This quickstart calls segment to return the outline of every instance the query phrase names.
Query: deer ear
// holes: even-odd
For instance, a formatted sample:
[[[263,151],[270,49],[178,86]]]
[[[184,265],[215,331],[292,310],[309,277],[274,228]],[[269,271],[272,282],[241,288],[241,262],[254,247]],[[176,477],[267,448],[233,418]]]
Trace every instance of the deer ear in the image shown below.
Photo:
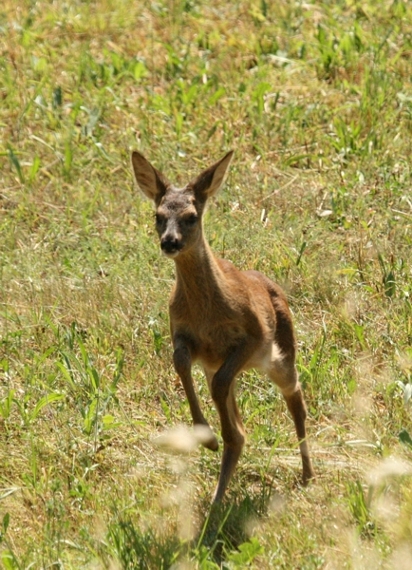
[[[234,151],[232,150],[226,154],[223,158],[205,170],[196,178],[191,183],[191,185],[197,198],[202,201],[206,201],[210,197],[217,193],[217,192],[224,183],[227,176],[230,164],[233,157]]]
[[[169,184],[168,179],[154,167],[149,162],[141,153],[134,151],[131,156],[131,161],[136,182],[141,191],[149,198],[158,204],[165,193]]]

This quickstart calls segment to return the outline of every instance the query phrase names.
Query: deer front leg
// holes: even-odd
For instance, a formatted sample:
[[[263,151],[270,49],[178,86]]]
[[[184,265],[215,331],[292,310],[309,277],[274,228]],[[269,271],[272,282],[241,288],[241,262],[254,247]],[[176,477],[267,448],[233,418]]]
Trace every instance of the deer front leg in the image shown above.
[[[248,342],[241,345],[230,355],[214,376],[211,383],[211,391],[212,397],[220,417],[222,438],[224,442],[224,446],[219,479],[213,498],[213,503],[221,502],[230,480],[234,472],[243,448],[245,440],[245,434],[242,422],[235,398],[235,379],[237,374],[241,371],[254,349],[253,342]]]
[[[217,486],[213,498],[213,503],[217,503],[222,500],[231,478],[234,472],[244,445],[245,439],[243,426],[235,399],[234,390],[234,384],[233,382],[225,399],[218,391],[214,391],[213,398],[219,414],[221,423],[221,429],[224,445],[221,465],[221,469]]]
[[[192,359],[190,350],[185,340],[181,337],[174,338],[174,350],[173,359],[175,369],[180,378],[188,400],[194,425],[199,425],[206,426],[210,432],[210,437],[202,442],[205,447],[213,451],[217,451],[218,447],[218,442],[202,412],[199,403],[194,387],[191,371]]]

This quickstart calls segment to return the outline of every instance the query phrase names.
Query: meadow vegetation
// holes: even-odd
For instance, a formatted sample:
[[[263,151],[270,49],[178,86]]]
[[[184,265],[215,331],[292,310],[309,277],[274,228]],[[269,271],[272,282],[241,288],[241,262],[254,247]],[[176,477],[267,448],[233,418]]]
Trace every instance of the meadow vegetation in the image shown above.
[[[0,11],[0,566],[8,570],[31,568],[186,569],[246,568],[313,569],[412,568],[412,208],[411,178],[412,102],[412,6],[405,0],[296,1],[116,0],[3,0]],[[155,443],[159,434],[190,422],[189,408],[173,369],[166,303],[174,276],[174,264],[161,256],[155,233],[152,206],[134,189],[129,158],[131,149],[138,149],[172,180],[183,183],[232,148],[236,151],[229,180],[206,214],[205,231],[214,251],[243,269],[256,268],[283,285],[288,294],[298,336],[298,366],[309,410],[309,437],[317,478],[307,489],[299,486],[300,459],[293,425],[279,392],[264,378],[251,371],[240,379],[238,397],[247,432],[247,445],[222,508],[210,514],[209,505],[219,469],[219,456],[201,448],[169,454]],[[200,369],[196,374],[200,395],[212,424],[219,427]],[[182,429],[172,434],[182,449],[189,436]]]

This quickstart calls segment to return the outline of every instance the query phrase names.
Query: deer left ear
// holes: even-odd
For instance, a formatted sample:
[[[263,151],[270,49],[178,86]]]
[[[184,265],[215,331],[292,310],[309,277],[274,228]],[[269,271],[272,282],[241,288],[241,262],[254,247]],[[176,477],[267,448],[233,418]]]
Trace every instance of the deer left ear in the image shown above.
[[[131,161],[136,182],[142,192],[149,198],[158,204],[165,193],[170,183],[168,181],[165,176],[154,167],[150,163],[141,153],[134,151],[131,156]]]
[[[233,150],[226,154],[223,158],[205,170],[196,178],[191,183],[191,185],[197,198],[201,201],[205,201],[212,196],[217,193],[220,188],[224,183],[226,179],[233,156],[234,152]]]

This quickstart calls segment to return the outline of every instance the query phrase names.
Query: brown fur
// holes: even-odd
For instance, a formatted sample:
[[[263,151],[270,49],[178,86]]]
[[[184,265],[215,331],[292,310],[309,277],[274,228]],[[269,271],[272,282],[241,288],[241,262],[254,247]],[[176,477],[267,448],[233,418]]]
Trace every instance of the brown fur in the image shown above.
[[[232,158],[232,152],[206,170],[182,189],[177,189],[139,153],[133,152],[132,163],[136,180],[140,188],[156,204],[156,227],[164,253],[174,259],[176,267],[176,283],[170,297],[170,318],[174,352],[174,366],[182,381],[189,403],[194,423],[209,426],[200,408],[193,384],[190,367],[197,360],[203,365],[213,400],[219,413],[224,446],[220,477],[214,496],[214,503],[221,500],[238,461],[244,442],[244,430],[235,399],[235,378],[242,370],[256,368],[267,374],[281,389],[295,424],[302,456],[304,484],[314,475],[307,446],[305,428],[306,410],[295,366],[296,345],[291,316],[285,295],[279,286],[257,271],[239,271],[229,262],[215,257],[203,235],[202,216],[207,199],[216,193],[224,181]],[[204,445],[214,451],[218,448],[217,439],[210,429],[210,436]]]

